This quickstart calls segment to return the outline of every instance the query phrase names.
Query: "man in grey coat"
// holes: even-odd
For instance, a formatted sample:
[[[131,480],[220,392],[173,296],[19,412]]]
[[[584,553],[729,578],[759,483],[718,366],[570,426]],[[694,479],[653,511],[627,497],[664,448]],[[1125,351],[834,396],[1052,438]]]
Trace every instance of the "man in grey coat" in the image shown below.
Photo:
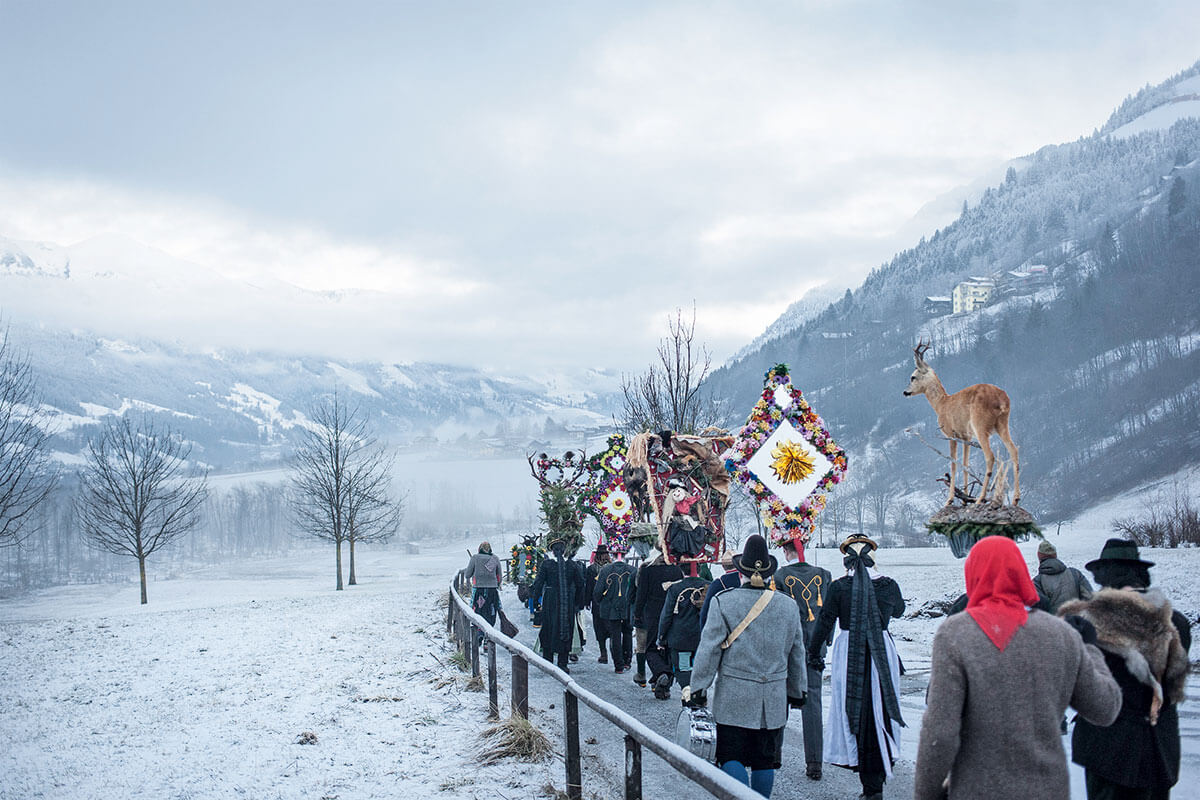
[[[757,535],[749,537],[742,555],[734,557],[734,566],[743,578],[742,586],[722,591],[712,599],[696,655],[690,686],[685,691],[684,703],[700,702],[694,697],[716,683],[711,708],[717,725],[716,764],[724,771],[769,798],[776,771],[781,765],[782,742],[789,706],[802,709],[808,687],[804,642],[797,605],[787,596],[772,589],[768,583],[777,566],[777,560],[768,554],[765,539]]]
[[[1076,600],[1090,600],[1094,593],[1092,585],[1079,569],[1066,566],[1057,556],[1057,551],[1054,545],[1048,541],[1042,541],[1037,550],[1039,566],[1037,575],[1032,580],[1039,596],[1046,604],[1046,610],[1056,613],[1063,604]]]

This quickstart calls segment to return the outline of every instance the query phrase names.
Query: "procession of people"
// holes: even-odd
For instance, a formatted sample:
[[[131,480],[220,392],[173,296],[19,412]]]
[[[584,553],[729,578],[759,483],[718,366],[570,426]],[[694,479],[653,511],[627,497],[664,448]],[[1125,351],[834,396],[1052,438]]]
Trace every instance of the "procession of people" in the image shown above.
[[[854,771],[866,800],[880,800],[899,756],[905,719],[899,701],[903,668],[887,625],[906,610],[900,585],[876,568],[877,542],[864,535],[850,535],[840,545],[845,574],[835,579],[829,570],[807,563],[802,542],[784,542],[782,568],[761,535],[753,535],[739,554],[726,554],[726,573],[714,581],[694,569],[687,573],[655,549],[636,568],[601,544],[586,567],[567,552],[565,541],[553,541],[532,585],[541,654],[567,671],[570,651],[584,635],[580,611],[590,607],[600,663],[611,663],[619,676],[638,664],[633,679],[664,701],[678,683],[683,707],[709,706],[716,725],[715,765],[768,798],[779,777],[786,724],[793,710],[800,716],[806,780],[820,781],[826,764]],[[1087,564],[1098,590],[1077,569],[1066,567],[1048,542],[1038,548],[1039,570],[1032,578],[1014,541],[991,535],[972,546],[964,566],[967,591],[934,636],[925,710],[915,757],[915,800],[1036,797],[1069,800],[1070,788],[1062,723],[1069,708],[1075,712],[1070,759],[1084,768],[1088,800],[1162,800],[1178,780],[1180,759],[1178,704],[1183,698],[1191,638],[1189,622],[1151,585],[1149,567],[1134,542],[1110,538],[1097,559]],[[499,606],[499,567],[485,542],[464,572],[475,579],[474,606],[492,620]],[[829,671],[829,714],[822,720],[822,680]]]

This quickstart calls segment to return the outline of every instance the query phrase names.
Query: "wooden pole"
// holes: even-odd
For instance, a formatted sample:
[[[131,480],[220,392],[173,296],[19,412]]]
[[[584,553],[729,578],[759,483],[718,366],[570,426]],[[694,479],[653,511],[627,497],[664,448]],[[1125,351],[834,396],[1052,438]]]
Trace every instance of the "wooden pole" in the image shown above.
[[[625,759],[625,800],[642,800],[642,756],[640,743],[630,734],[626,734],[625,739],[626,750]]]
[[[564,732],[566,740],[566,787],[569,800],[582,800],[581,769],[581,760],[579,734],[579,721],[578,698],[567,688],[564,692]]]
[[[513,653],[512,658],[512,700],[512,715],[528,718],[528,662],[520,655]]]

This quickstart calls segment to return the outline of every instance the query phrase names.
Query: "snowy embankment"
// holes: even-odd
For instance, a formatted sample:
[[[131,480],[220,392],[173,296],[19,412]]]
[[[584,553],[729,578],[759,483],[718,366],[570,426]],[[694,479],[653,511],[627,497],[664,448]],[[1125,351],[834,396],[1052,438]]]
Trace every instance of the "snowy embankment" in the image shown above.
[[[416,797],[477,798],[524,798],[552,781],[562,786],[561,766],[507,762],[485,768],[476,765],[480,731],[486,726],[487,696],[466,690],[466,676],[450,664],[444,636],[445,584],[462,559],[457,555],[406,557],[396,553],[359,554],[359,586],[332,592],[332,551],[243,566],[262,575],[161,581],[150,585],[150,606],[138,607],[137,587],[71,587],[0,604],[0,764],[0,798],[340,798]],[[315,734],[315,745],[298,744],[307,733]]]
[[[363,798],[389,796],[464,798],[522,798],[548,795],[542,787],[563,785],[562,758],[534,765],[512,762],[478,767],[479,734],[486,725],[487,696],[466,689],[466,676],[451,665],[444,633],[445,586],[465,561],[468,543],[447,545],[441,553],[414,556],[365,548],[358,556],[359,585],[334,593],[332,551],[322,550],[266,561],[246,562],[150,584],[150,606],[139,607],[137,585],[60,587],[0,603],[0,797],[43,798]],[[900,795],[910,785],[931,641],[941,618],[927,615],[935,603],[955,598],[963,590],[962,565],[947,549],[882,549],[878,567],[899,580],[909,612],[891,626],[909,674],[902,685],[905,718],[909,721],[892,790]],[[1098,555],[1113,517],[1131,516],[1167,484],[1128,495],[1047,533],[1068,565],[1081,566]],[[596,661],[591,643],[573,674],[583,683],[670,737],[678,702],[661,703]],[[612,726],[590,724],[584,713],[585,796],[618,796],[623,748]],[[1200,611],[1200,591],[1195,582],[1200,550],[1145,550],[1155,582],[1193,622]],[[848,796],[856,792],[854,777],[832,768],[820,785],[804,780],[798,719],[789,725],[784,766],[775,792],[780,798]],[[535,721],[560,751],[561,688],[531,673],[531,708]],[[1200,710],[1193,699],[1181,708],[1185,751],[1181,787],[1200,782]],[[678,781],[647,758],[647,794],[676,786]],[[814,549],[811,559],[840,575],[840,556],[835,549]],[[504,601],[526,640],[533,634],[509,589]],[[508,714],[507,657],[501,657],[502,714]],[[1032,572],[1036,565],[1035,543],[1021,545]],[[1197,496],[1195,474],[1181,476]],[[311,732],[315,745],[297,743]],[[1076,796],[1084,796],[1075,770]]]

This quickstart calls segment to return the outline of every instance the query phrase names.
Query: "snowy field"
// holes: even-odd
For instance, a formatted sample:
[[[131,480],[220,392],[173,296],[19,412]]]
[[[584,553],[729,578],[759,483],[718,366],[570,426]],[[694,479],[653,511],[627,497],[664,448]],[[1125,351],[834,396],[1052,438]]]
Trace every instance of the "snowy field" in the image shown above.
[[[552,796],[544,786],[563,787],[562,761],[478,767],[479,733],[486,724],[486,694],[467,691],[465,676],[449,664],[444,632],[445,587],[476,542],[462,542],[439,553],[407,556],[389,550],[359,551],[359,585],[334,593],[331,549],[196,572],[149,585],[150,606],[138,606],[138,585],[65,587],[5,600],[0,605],[0,792],[2,798],[368,798],[373,797],[516,798]],[[932,636],[940,620],[912,614],[931,601],[951,599],[962,591],[962,564],[945,549],[882,550],[879,567],[899,581],[911,613],[892,627],[909,673],[903,681],[903,709],[909,724],[889,796],[908,797]],[[591,644],[574,671],[578,680],[670,735],[679,705],[661,702],[596,661]],[[1069,566],[1097,557],[1112,518],[1139,512],[1144,495],[1132,494],[1048,533]],[[585,796],[619,797],[621,745],[610,726],[591,725],[583,713]],[[1194,581],[1200,550],[1146,551],[1155,581],[1193,622],[1200,611],[1200,593]],[[775,797],[847,797],[858,793],[855,777],[832,767],[819,785],[803,779],[798,719],[789,728],[784,766]],[[1185,763],[1176,797],[1200,796],[1200,713],[1193,699],[1182,707]],[[558,743],[562,694],[534,671],[530,682],[534,720]],[[647,789],[677,787],[667,772],[647,755]],[[840,558],[835,550],[815,550],[812,559],[840,575]],[[527,640],[531,633],[511,591],[505,593],[505,604]],[[507,658],[501,658],[502,707],[507,714]],[[1034,543],[1022,545],[1031,569],[1036,562]],[[315,744],[298,744],[306,734],[315,735]]]

